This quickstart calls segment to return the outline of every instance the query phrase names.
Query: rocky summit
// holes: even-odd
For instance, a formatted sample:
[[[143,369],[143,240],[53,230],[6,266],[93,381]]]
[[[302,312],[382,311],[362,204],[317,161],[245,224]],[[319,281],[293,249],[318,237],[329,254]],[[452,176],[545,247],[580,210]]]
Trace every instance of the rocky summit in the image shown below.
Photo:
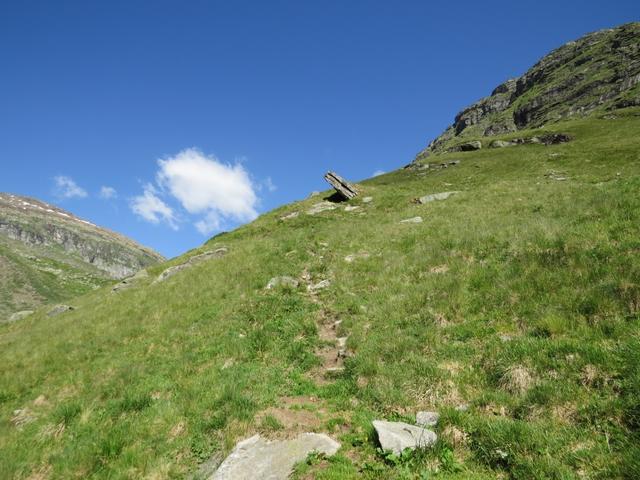
[[[634,22],[612,29],[598,31],[566,44],[548,54],[520,77],[508,80],[496,87],[491,94],[459,112],[451,126],[417,155],[416,160],[422,160],[433,154],[448,152],[477,150],[489,145],[492,136],[538,127],[557,122],[562,119],[584,115],[596,110],[610,111],[640,104],[640,22]]]
[[[149,248],[144,247],[124,236],[97,226],[53,205],[35,199],[0,192],[0,321],[9,319],[13,313],[28,310],[41,304],[67,299],[97,287],[111,280],[127,277],[146,267],[162,261],[163,257]]]

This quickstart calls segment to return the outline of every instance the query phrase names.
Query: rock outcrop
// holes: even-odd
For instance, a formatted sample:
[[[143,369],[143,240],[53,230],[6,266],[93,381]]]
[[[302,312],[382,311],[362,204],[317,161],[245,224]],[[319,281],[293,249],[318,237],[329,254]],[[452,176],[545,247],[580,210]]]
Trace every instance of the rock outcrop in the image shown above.
[[[640,21],[589,34],[576,41],[572,41],[546,55],[521,77],[508,80],[494,89],[490,96],[482,99],[458,113],[452,125],[417,155],[416,160],[421,160],[431,155],[445,152],[474,150],[483,146],[478,138],[495,136],[527,128],[536,128],[568,117],[587,114],[597,108],[616,109],[640,104]]]

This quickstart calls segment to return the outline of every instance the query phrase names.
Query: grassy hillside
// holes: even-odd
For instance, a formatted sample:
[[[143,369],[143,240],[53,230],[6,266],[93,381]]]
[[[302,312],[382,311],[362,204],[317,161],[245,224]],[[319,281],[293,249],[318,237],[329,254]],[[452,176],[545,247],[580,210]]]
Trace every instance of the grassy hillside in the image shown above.
[[[327,194],[282,207],[167,264],[153,266],[137,286],[116,294],[104,287],[73,301],[77,309],[49,319],[43,312],[0,329],[0,478],[181,478],[194,473],[211,457],[223,458],[237,441],[258,431],[277,438],[301,429],[327,432],[342,442],[342,450],[330,460],[314,457],[297,469],[297,478],[350,479],[637,478],[640,474],[640,378],[637,367],[640,359],[640,109],[626,109],[606,118],[596,116],[555,124],[545,131],[568,133],[575,140],[559,146],[526,145],[436,156],[434,162],[460,160],[459,165],[437,170],[405,169],[362,182],[363,195],[347,203],[360,208],[345,212],[344,206],[312,216],[304,213]],[[436,448],[398,458],[378,452],[370,421],[376,418],[409,420],[421,408],[441,412]],[[348,337],[345,371],[328,378],[322,371],[322,352],[331,347],[322,332],[339,319],[336,335]],[[151,283],[165,269],[195,254],[220,246],[229,247],[228,255],[199,263],[159,283]],[[270,279],[283,274],[299,279],[299,287],[264,288]],[[420,205],[411,200],[424,194],[460,191],[446,200]],[[331,285],[311,295],[305,285],[329,279]],[[421,215],[423,223],[399,224],[400,220]],[[281,220],[297,210],[300,216]]]

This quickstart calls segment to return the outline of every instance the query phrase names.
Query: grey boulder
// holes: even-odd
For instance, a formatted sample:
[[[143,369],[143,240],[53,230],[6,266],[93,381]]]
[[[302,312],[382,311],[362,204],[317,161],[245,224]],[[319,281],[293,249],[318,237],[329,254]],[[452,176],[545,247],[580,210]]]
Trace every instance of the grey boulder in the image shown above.
[[[234,449],[210,478],[210,480],[286,480],[291,474],[295,464],[306,459],[310,453],[316,452],[331,456],[339,450],[340,444],[324,434],[310,433],[303,433],[290,440],[269,441],[257,435],[238,443]]]
[[[433,446],[437,440],[437,436],[434,432],[423,427],[411,425],[403,422],[391,422],[380,420],[373,421],[374,430],[375,428],[382,449],[393,453],[399,455],[406,449],[427,448]]]
[[[438,423],[439,419],[439,415],[437,412],[425,411],[420,411],[416,413],[416,424],[420,426],[426,427],[430,427],[434,426]]]

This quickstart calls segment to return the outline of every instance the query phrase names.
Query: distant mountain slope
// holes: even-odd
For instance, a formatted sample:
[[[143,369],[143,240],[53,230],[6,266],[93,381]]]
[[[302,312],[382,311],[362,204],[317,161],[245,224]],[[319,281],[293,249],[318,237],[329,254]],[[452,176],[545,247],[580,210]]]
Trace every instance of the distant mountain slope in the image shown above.
[[[131,275],[140,269],[163,260],[162,256],[121,235],[99,227],[57,207],[34,199],[0,192],[0,320],[5,319],[13,312],[30,309],[50,301],[60,301],[85,292],[103,284],[107,281]]]
[[[535,128],[565,118],[588,113],[597,108],[613,110],[640,104],[640,23],[636,22],[589,34],[577,40],[568,43],[545,56],[520,78],[508,80],[494,89],[490,96],[482,99],[458,113],[452,125],[417,155],[417,161],[431,154],[454,150],[462,143],[528,128]]]

